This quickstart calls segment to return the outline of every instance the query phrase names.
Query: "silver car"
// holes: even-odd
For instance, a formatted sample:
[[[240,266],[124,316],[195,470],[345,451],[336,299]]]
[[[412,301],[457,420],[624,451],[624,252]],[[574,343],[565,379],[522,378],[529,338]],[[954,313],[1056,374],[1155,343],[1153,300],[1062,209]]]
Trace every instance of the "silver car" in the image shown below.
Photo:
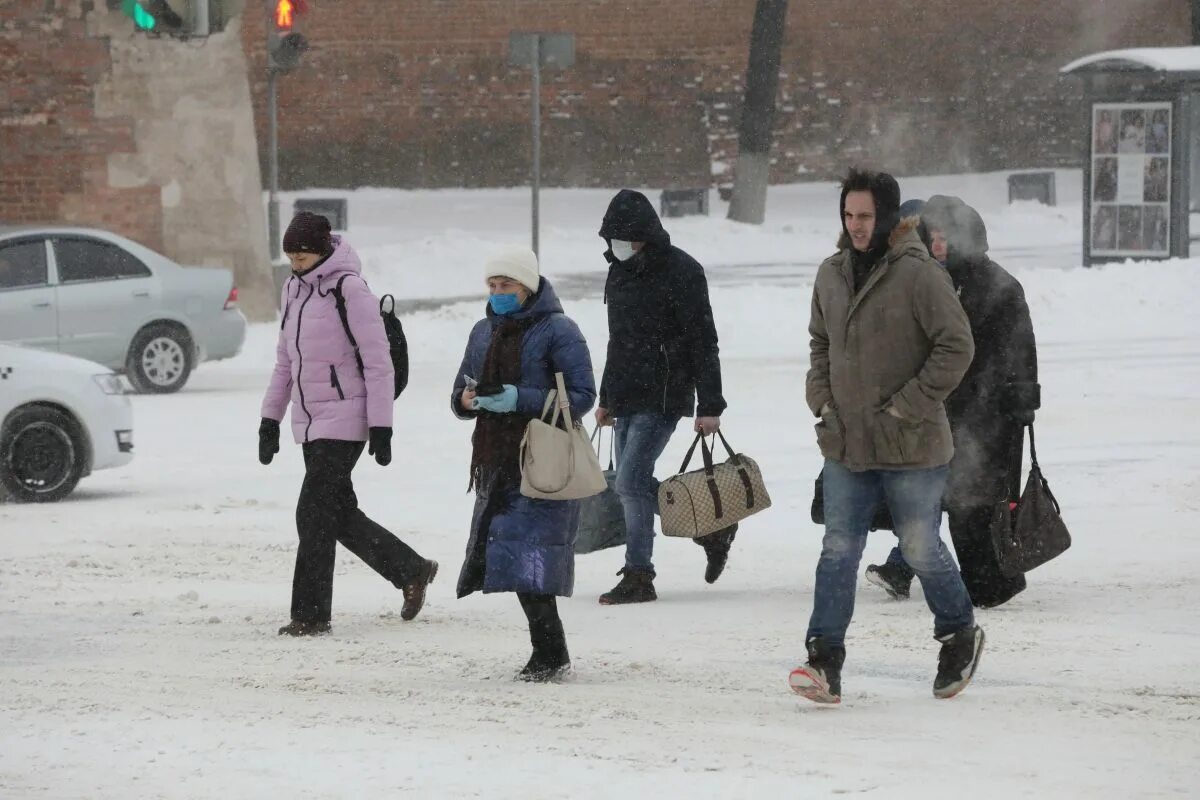
[[[66,227],[0,227],[0,341],[81,357],[124,373],[137,391],[148,393],[171,393],[182,388],[197,363],[234,357],[240,351],[245,337],[246,319],[237,307],[237,290],[228,269],[184,268],[138,243],[102,230]]]

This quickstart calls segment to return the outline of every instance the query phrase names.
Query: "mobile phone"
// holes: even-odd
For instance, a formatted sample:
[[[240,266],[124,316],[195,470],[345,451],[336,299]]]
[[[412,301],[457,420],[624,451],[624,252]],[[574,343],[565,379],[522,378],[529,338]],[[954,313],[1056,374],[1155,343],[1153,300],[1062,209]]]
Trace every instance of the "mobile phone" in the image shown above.
[[[462,374],[467,388],[473,391],[478,387],[478,381],[466,374]]]

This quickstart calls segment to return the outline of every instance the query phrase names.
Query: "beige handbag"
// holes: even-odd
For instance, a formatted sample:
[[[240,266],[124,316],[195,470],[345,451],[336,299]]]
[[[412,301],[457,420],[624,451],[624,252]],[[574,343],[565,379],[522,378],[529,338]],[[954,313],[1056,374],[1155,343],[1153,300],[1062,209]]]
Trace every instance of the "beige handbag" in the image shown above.
[[[599,494],[607,489],[608,485],[591,442],[582,425],[572,419],[569,399],[562,372],[555,375],[557,388],[549,393],[541,418],[529,421],[520,447],[521,493],[526,497],[549,500],[578,500]]]
[[[771,503],[757,463],[747,456],[733,453],[723,434],[717,433],[729,457],[724,463],[714,464],[712,451],[703,435],[698,434],[687,454],[679,474],[661,483],[658,494],[662,531],[667,536],[694,538],[714,533],[770,507]],[[704,464],[702,469],[686,472],[697,445],[701,444]]]

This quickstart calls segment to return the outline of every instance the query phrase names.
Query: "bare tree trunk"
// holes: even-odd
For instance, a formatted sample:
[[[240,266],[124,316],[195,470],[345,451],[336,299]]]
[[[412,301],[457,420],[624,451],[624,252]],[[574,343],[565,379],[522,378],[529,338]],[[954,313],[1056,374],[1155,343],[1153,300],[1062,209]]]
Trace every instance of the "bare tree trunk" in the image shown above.
[[[750,42],[739,146],[739,153],[735,168],[735,180],[728,218],[735,221],[757,224],[764,222],[770,167],[770,155],[779,73],[787,10],[787,0],[757,0]]]

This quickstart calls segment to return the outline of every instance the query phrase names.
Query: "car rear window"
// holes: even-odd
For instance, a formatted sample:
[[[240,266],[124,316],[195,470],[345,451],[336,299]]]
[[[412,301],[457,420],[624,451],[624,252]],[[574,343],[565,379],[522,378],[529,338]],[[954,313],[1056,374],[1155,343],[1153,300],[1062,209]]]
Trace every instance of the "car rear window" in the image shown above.
[[[43,240],[26,240],[10,243],[0,243],[0,290],[41,286],[47,284],[47,266],[45,244]]]
[[[109,280],[125,278],[149,277],[152,273],[140,260],[115,245],[94,240],[74,239],[56,239],[54,243],[59,279],[63,283]]]

